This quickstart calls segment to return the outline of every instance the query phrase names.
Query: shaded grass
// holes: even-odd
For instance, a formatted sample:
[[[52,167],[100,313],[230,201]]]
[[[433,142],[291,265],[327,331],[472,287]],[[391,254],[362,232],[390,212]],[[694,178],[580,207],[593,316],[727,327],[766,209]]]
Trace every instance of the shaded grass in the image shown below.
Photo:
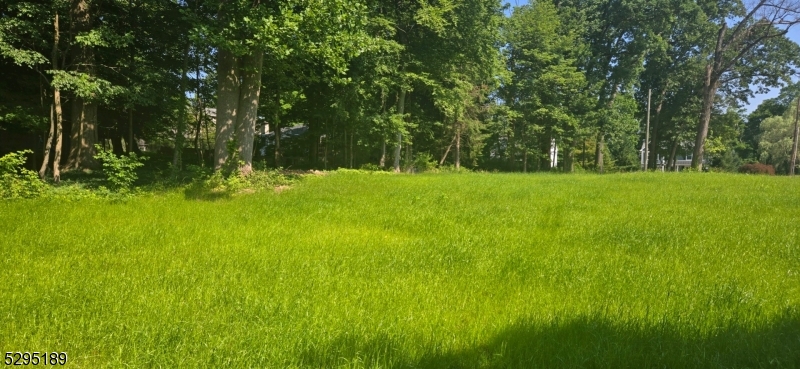
[[[69,203],[46,199],[0,203],[0,315],[0,351],[67,351],[76,367],[429,367],[433,368],[596,367],[800,367],[800,256],[797,227],[800,216],[800,182],[790,179],[717,174],[655,174],[605,175],[396,175],[341,174],[310,178],[282,194],[262,193],[210,202],[193,200],[179,192],[120,203],[92,200]]]

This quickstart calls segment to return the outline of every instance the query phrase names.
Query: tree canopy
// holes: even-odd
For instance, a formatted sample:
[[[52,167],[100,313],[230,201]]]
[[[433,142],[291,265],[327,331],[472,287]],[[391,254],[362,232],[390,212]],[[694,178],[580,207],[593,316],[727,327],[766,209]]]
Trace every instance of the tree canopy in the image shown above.
[[[800,1],[589,0],[535,1],[512,8],[499,0],[283,0],[279,1],[165,0],[68,0],[46,1],[0,0],[0,134],[36,137],[26,148],[35,150],[41,177],[59,178],[61,170],[93,169],[96,143],[118,154],[143,151],[168,156],[174,174],[191,164],[247,174],[255,166],[330,169],[340,167],[380,167],[400,171],[441,166],[510,171],[641,170],[640,149],[648,136],[650,167],[671,167],[678,156],[693,154],[696,167],[723,166],[721,161],[772,160],[777,154],[763,155],[766,146],[790,133],[774,128],[795,95],[788,88],[781,101],[770,100],[746,119],[741,108],[761,89],[789,85],[800,62],[800,47],[785,35],[800,19]],[[649,95],[651,100],[649,137],[644,130]],[[0,140],[0,152],[20,148]]]

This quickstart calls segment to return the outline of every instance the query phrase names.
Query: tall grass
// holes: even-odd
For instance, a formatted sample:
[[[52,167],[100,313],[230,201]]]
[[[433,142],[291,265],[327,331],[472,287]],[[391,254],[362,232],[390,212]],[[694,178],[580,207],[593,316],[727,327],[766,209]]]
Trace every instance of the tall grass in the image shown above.
[[[648,174],[620,175],[388,175],[342,174],[311,178],[282,193],[261,193],[216,201],[199,201],[179,193],[134,199],[129,202],[29,200],[0,203],[0,351],[66,351],[72,367],[316,367],[371,368],[670,367],[800,367],[800,180],[719,174]]]

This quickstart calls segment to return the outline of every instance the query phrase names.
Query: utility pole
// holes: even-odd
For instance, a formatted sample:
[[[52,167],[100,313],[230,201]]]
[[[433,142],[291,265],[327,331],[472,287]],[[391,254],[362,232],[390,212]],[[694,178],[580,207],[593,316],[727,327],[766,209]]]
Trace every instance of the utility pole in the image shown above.
[[[798,97],[797,101],[795,118],[794,123],[793,142],[791,158],[790,165],[790,175],[793,176],[795,175],[796,162],[798,149],[798,137],[800,133],[800,128],[798,125],[798,121],[800,118],[800,97]]]
[[[647,171],[648,167],[649,151],[649,134],[650,120],[651,98],[651,94],[652,90],[648,89],[647,111],[646,124],[646,135],[644,145],[644,166],[643,171]]]

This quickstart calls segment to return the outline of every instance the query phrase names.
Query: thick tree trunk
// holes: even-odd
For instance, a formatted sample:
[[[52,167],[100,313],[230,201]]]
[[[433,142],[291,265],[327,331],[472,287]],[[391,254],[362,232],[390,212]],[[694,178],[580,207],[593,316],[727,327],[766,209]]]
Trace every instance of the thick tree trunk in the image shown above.
[[[71,140],[70,151],[67,165],[67,169],[72,170],[90,169],[96,167],[96,162],[94,158],[95,151],[94,146],[97,142],[97,105],[93,103],[87,103],[81,98],[77,96],[73,98]]]
[[[71,141],[71,148],[67,168],[72,170],[89,169],[97,167],[94,158],[94,146],[97,142],[97,105],[90,100],[86,101],[83,97],[76,97],[73,101],[73,113]],[[78,33],[90,31],[91,27],[91,21],[89,1],[85,0],[75,0],[71,9],[73,32]],[[77,72],[94,75],[94,53],[91,46],[80,46],[77,54],[75,63]]]
[[[673,142],[673,143],[669,159],[670,169],[672,171],[676,170],[676,156],[678,144],[678,140],[676,137]]]
[[[234,132],[237,119],[240,91],[238,61],[234,54],[224,49],[219,49],[217,54],[218,60],[218,66],[217,70],[218,78],[217,97],[216,120],[216,132],[214,152],[214,170],[219,172],[229,158],[228,145],[229,141],[234,140]]]
[[[527,173],[528,169],[528,150],[525,150],[523,154],[523,173]]]
[[[708,133],[711,115],[714,102],[716,95],[718,85],[718,81],[714,75],[713,67],[709,64],[706,68],[706,75],[704,80],[703,97],[703,102],[700,122],[698,126],[692,160],[692,168],[698,170],[702,170],[704,151],[704,146]]]
[[[727,29],[727,23],[722,20],[714,53],[714,58],[711,64],[707,64],[705,74],[703,92],[703,100],[701,116],[697,131],[691,167],[697,170],[702,170],[704,151],[704,147],[708,132],[712,110],[717,91],[719,78],[723,62],[723,55],[725,50],[724,42]],[[736,31],[733,35],[736,36]]]
[[[115,155],[120,156],[124,155],[123,142],[122,136],[120,136],[118,132],[115,132],[113,136],[110,138],[113,152]]]
[[[394,152],[394,172],[400,172],[400,161],[402,145],[402,133],[398,131],[396,134],[396,144]],[[397,110],[398,114],[403,115],[405,106],[406,90],[401,89],[399,94],[397,106]]]
[[[797,155],[798,151],[798,141],[800,134],[800,127],[798,124],[798,120],[800,120],[800,97],[797,100],[793,134],[793,142],[791,155],[790,166],[790,175],[794,176],[795,175]]]
[[[263,57],[263,53],[259,50],[253,50],[250,55],[247,55],[242,58],[242,81],[237,116],[237,139],[239,154],[243,164],[239,169],[242,174],[247,175],[252,172],[254,141],[261,84]]]
[[[564,172],[569,173],[574,172],[574,152],[575,150],[572,144],[567,145],[565,142],[564,151],[565,149],[564,156]]]

